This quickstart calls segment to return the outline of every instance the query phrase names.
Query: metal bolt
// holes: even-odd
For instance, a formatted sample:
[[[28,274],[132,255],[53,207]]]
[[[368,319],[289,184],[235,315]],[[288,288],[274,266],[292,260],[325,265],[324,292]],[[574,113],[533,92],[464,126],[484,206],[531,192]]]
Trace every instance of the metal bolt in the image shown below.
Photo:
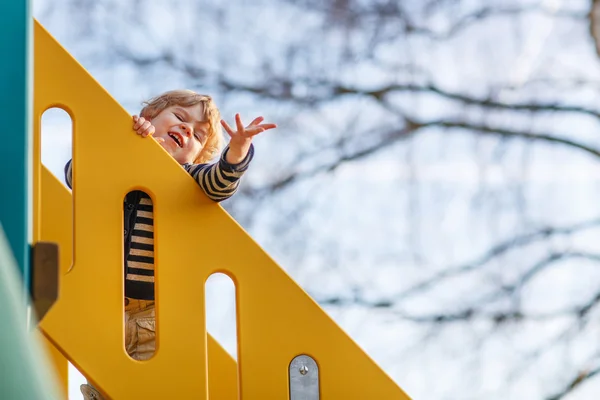
[[[299,367],[299,371],[302,375],[306,375],[308,372],[308,367],[305,365],[301,365],[300,369]]]

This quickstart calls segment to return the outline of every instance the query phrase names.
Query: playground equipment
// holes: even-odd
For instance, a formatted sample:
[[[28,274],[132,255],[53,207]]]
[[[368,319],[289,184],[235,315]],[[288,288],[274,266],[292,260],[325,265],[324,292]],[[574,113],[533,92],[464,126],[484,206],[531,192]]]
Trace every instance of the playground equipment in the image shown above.
[[[132,133],[130,116],[52,37],[40,24],[34,21],[33,155],[31,163],[20,161],[31,169],[33,209],[32,243],[46,242],[59,244],[60,285],[58,299],[39,323],[40,341],[46,344],[47,356],[29,359],[29,369],[23,373],[30,378],[49,369],[53,379],[40,375],[37,381],[49,385],[48,394],[24,393],[11,399],[53,398],[53,381],[66,393],[67,358],[110,399],[162,399],[181,398],[230,400],[237,399],[362,399],[405,400],[410,399],[242,229],[220,206],[209,201],[192,178],[153,141],[141,139]],[[125,195],[132,190],[143,190],[152,196],[155,216],[156,270],[157,350],[152,360],[142,362],[131,360],[125,352],[123,334],[122,206]],[[205,281],[215,272],[223,272],[231,277],[236,287],[238,358],[237,363],[205,332]],[[40,123],[43,112],[52,107],[59,107],[68,112],[73,122],[73,196],[40,162]],[[180,238],[197,238],[194,251],[181,251]],[[13,282],[2,280],[0,293],[4,293]],[[26,272],[29,260],[21,256],[19,263]],[[9,346],[14,338],[2,336],[0,341]],[[191,338],[189,332],[202,332]],[[24,352],[23,345],[14,348]],[[2,201],[0,209],[8,206]]]

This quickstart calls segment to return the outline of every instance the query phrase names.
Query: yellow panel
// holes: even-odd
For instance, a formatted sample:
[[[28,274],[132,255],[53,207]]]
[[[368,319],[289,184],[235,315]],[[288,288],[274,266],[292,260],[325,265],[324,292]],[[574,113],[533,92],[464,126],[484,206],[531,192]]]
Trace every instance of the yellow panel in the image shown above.
[[[219,344],[212,336],[208,335],[208,366],[209,376],[208,380],[209,386],[209,397],[213,400],[238,400],[237,365],[235,361]]]
[[[72,266],[73,254],[73,215],[72,198],[70,193],[50,171],[45,167],[41,167],[41,189],[40,215],[44,218],[50,217],[57,223],[50,223],[40,224],[40,240],[45,241],[54,242],[59,244],[59,263],[60,269],[59,288],[62,282],[62,278]],[[34,220],[40,222],[39,218],[34,218]]]
[[[59,284],[60,288],[60,277],[65,274],[72,263],[72,220],[72,206],[71,195],[47,169],[41,167],[40,135],[34,135],[33,175],[34,179],[33,202],[34,208],[33,233],[34,241],[47,241],[59,243],[59,265],[60,269]],[[54,368],[55,375],[58,381],[57,386],[60,391],[61,398],[68,399],[68,360],[43,333],[38,335],[46,350],[50,365]],[[39,218],[40,214],[54,214],[55,219],[61,222],[58,224],[51,224],[41,225]],[[34,123],[34,132],[40,132],[40,120],[36,119]],[[41,198],[42,192],[51,201],[43,202]],[[55,209],[51,207],[59,203],[61,207]]]
[[[74,129],[74,268],[63,277],[60,298],[43,321],[42,328],[76,365],[112,398],[207,398],[206,343],[204,308],[204,282],[214,272],[227,272],[236,284],[238,311],[238,353],[241,397],[245,399],[286,399],[288,391],[288,364],[300,353],[311,355],[319,363],[321,399],[409,399],[404,393],[241,228],[220,206],[210,202],[190,176],[152,140],[143,139],[132,133],[130,117],[37,22],[35,32],[35,117],[40,118],[44,110],[55,105],[63,105],[72,116]],[[136,362],[128,358],[123,347],[122,201],[126,193],[138,187],[152,195],[155,210],[158,350],[149,362]],[[69,230],[69,224],[55,218],[56,213],[42,219],[43,224],[60,224]],[[50,209],[60,207],[59,202],[49,205]]]
[[[37,331],[36,335],[40,344],[45,348],[48,361],[48,365],[54,367],[54,375],[57,380],[57,391],[61,398],[67,400],[68,398],[68,361],[56,347],[39,331]]]
[[[64,229],[72,226],[72,198],[70,192],[50,173],[46,167],[41,167],[41,194],[43,198],[41,212],[45,223],[39,224],[41,228],[41,240],[59,243],[60,251],[60,263],[61,277],[67,273],[72,263],[72,229]],[[238,399],[237,365],[230,355],[208,334],[208,342],[209,392],[212,399],[223,400],[234,400]],[[44,335],[40,335],[47,346],[48,352],[53,362],[65,399],[68,392],[68,361]]]

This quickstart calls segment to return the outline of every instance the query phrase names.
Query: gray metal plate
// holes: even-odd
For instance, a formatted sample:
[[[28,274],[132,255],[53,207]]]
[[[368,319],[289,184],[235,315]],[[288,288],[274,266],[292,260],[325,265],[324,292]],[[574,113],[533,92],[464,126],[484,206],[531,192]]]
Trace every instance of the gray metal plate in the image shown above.
[[[289,368],[290,400],[319,400],[319,373],[317,364],[314,359],[306,355],[299,355],[292,360]]]

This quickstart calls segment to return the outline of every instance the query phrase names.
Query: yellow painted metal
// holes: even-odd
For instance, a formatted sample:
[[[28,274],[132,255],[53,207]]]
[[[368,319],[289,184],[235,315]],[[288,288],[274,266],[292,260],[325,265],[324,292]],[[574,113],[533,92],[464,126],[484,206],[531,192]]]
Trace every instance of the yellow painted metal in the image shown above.
[[[40,240],[57,242],[61,250],[60,257],[60,264],[61,276],[65,275],[71,267],[72,261],[72,247],[73,239],[71,226],[73,221],[72,214],[73,210],[71,194],[46,167],[41,167],[41,209],[39,215],[43,218],[35,218],[41,227]],[[211,399],[228,400],[236,400],[238,396],[237,367],[235,360],[208,334],[208,351],[209,391]],[[41,335],[46,345],[47,350],[58,377],[65,399],[68,392],[68,361],[45,336]]]
[[[32,172],[33,189],[32,194],[33,215],[32,234],[33,242],[46,241],[59,243],[59,257],[60,273],[59,278],[65,274],[72,263],[72,228],[73,221],[71,195],[41,163],[41,118],[34,118],[33,125],[34,132],[33,139]],[[49,367],[53,368],[57,383],[57,388],[62,399],[68,399],[68,360],[43,333],[39,331],[38,338],[46,352]],[[44,215],[53,215],[61,223],[42,225],[39,216]],[[48,201],[44,202],[42,198],[43,193]],[[60,208],[53,208],[56,204],[60,204]]]
[[[215,400],[237,400],[238,396],[237,363],[220,345],[212,336],[208,335],[208,372],[209,398]]]
[[[207,345],[204,312],[204,283],[213,272],[225,272],[236,283],[239,375],[241,399],[286,399],[288,394],[288,365],[295,356],[303,353],[312,356],[319,363],[321,399],[409,399],[406,395],[244,231],[219,205],[210,202],[190,176],[153,141],[132,134],[130,115],[36,22],[35,29],[35,118],[39,119],[46,108],[58,105],[66,109],[74,121],[74,267],[62,278],[60,298],[41,323],[43,331],[79,368],[111,398],[207,398]],[[158,340],[156,355],[148,362],[137,362],[128,358],[123,347],[122,208],[124,195],[133,189],[141,189],[152,195],[155,212],[155,250]],[[69,229],[71,224],[60,219],[60,210],[41,217],[43,232],[47,223]],[[59,210],[61,202],[43,196],[50,210]]]
[[[48,361],[48,366],[53,368],[56,381],[57,392],[61,399],[68,400],[68,361],[60,351],[38,330],[37,335],[36,335],[40,344],[45,350]]]
[[[34,180],[39,184],[34,186],[34,206],[37,211],[34,215],[34,235],[37,240],[59,243],[59,264],[60,268],[59,283],[60,288],[61,277],[65,275],[72,262],[73,241],[72,236],[72,229],[73,220],[71,195],[45,167],[41,167],[40,159],[39,150],[39,135],[35,135],[37,144],[34,148],[34,158],[37,162],[34,169]],[[59,382],[58,385],[62,391],[63,398],[67,399],[68,389],[68,361],[64,356],[44,334],[44,341],[46,350]],[[41,224],[40,215],[53,215],[55,223]],[[34,131],[39,133],[39,120],[34,125]]]

